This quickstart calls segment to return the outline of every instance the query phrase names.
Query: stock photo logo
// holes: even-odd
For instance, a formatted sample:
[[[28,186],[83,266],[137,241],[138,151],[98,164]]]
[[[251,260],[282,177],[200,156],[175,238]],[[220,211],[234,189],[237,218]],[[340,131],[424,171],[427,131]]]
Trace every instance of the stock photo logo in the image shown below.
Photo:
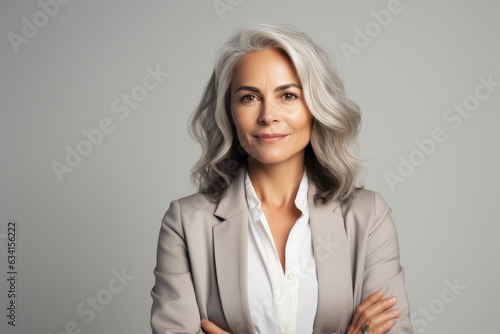
[[[122,293],[124,290],[135,277],[126,273],[126,269],[122,267],[121,272],[114,269],[110,271],[113,277],[108,281],[106,288],[101,289],[96,293],[95,297],[87,297],[85,301],[77,305],[76,310],[77,315],[83,318],[84,323],[89,324],[95,319],[98,313],[104,311],[105,307],[111,303],[116,295]],[[75,321],[68,321],[64,326],[62,331],[51,332],[48,334],[78,334],[82,333],[82,327]]]
[[[383,30],[389,26],[395,16],[401,13],[404,9],[404,7],[399,0],[391,0],[386,4],[386,9],[382,9],[377,11],[373,10],[370,11],[370,16],[373,18],[363,25],[363,29],[356,25],[353,29],[355,33],[352,43],[343,42],[340,44],[340,48],[347,62],[351,64],[353,55],[357,55],[361,53],[361,51],[370,45],[373,39],[379,36]]]
[[[242,3],[243,3],[243,0],[214,0],[212,4],[218,16],[221,21],[224,21],[225,17],[224,16],[226,12],[230,12],[234,11],[234,9]]]
[[[24,16],[21,18],[22,26],[20,30],[20,34],[12,32],[7,33],[7,37],[16,55],[20,52],[19,48],[21,44],[27,44],[38,35],[39,31],[47,25],[51,19],[53,19],[60,11],[62,5],[68,4],[71,0],[41,0],[37,2],[41,10],[36,11],[30,18]]]
[[[76,168],[92,153],[94,149],[101,145],[106,135],[111,133],[117,128],[111,118],[105,117],[98,122],[98,126],[92,129],[83,129],[81,133],[83,137],[75,146],[75,148],[69,145],[65,145],[66,154],[63,162],[53,161],[51,166],[60,183],[64,180],[63,176],[67,173],[71,173]],[[164,80],[169,76],[169,72],[163,72],[158,63],[154,68],[148,65],[145,69],[147,73],[144,76],[140,85],[134,86],[129,93],[122,93],[120,97],[113,100],[110,105],[110,110],[122,121],[128,118],[132,110],[137,109],[140,103],[146,99],[149,93],[157,89]]]
[[[448,140],[448,135],[446,130],[442,127],[437,127],[432,130],[427,138],[413,140],[416,147],[408,154],[398,156],[398,165],[395,171],[385,171],[384,176],[387,184],[393,193],[396,189],[396,185],[403,182],[412,175],[414,174],[418,167],[424,164],[437,150],[439,146]],[[467,96],[459,103],[453,103],[453,105],[442,113],[442,118],[445,124],[451,129],[455,131],[461,127],[465,119],[470,118],[476,110],[480,107],[481,103],[492,96],[500,85],[500,81],[494,81],[493,72],[485,76],[479,76],[477,79],[479,83],[475,88],[473,93]]]
[[[446,279],[443,282],[445,286],[441,291],[439,297],[432,299],[426,307],[419,307],[418,310],[411,313],[411,320],[417,333],[423,333],[428,328],[430,323],[435,322],[438,318],[438,316],[444,313],[449,305],[455,302],[458,298],[469,286],[461,284],[456,276],[453,281]]]

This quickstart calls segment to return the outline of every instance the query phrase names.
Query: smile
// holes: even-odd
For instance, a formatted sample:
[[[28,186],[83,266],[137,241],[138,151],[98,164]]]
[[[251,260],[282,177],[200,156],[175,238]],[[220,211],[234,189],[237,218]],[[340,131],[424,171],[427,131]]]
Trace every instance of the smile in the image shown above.
[[[288,135],[284,134],[261,134],[259,135],[255,135],[254,137],[258,139],[258,141],[262,142],[263,143],[275,143],[283,139]]]

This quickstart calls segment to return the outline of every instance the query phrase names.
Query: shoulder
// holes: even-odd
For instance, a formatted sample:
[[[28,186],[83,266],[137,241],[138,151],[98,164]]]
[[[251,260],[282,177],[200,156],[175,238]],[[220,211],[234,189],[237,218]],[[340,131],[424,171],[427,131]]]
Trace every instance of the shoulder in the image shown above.
[[[371,206],[375,207],[388,206],[380,193],[369,189],[363,188],[359,188],[355,190],[352,198],[342,206],[355,209],[366,208],[366,209]]]
[[[207,210],[213,212],[217,204],[217,202],[211,199],[208,195],[198,192],[175,200],[179,206],[183,211],[205,211]]]
[[[187,196],[171,201],[170,205],[164,215],[162,221],[162,227],[166,230],[174,230],[178,235],[183,235],[191,230],[199,230],[200,224],[205,226],[207,222],[217,223],[214,213],[217,204],[211,201],[207,195],[200,193],[196,193],[191,195]]]
[[[215,202],[207,195],[199,192],[171,201],[170,205],[166,213],[165,212],[165,217],[173,215],[177,217],[177,220],[185,220],[181,218],[206,217],[212,217],[217,206],[217,202]]]
[[[378,224],[386,220],[391,214],[391,209],[385,201],[380,193],[364,188],[358,188],[355,192],[353,197],[346,203],[342,205],[342,214],[346,220],[362,225],[366,227],[376,228]]]

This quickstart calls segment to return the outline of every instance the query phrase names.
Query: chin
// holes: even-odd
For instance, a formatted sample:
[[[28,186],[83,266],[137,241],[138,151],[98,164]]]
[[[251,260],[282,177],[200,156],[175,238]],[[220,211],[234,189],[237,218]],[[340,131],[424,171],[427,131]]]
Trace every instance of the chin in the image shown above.
[[[275,156],[260,156],[258,157],[253,157],[251,161],[248,162],[253,163],[254,163],[262,165],[274,165],[288,162],[292,162],[292,161],[291,157]]]

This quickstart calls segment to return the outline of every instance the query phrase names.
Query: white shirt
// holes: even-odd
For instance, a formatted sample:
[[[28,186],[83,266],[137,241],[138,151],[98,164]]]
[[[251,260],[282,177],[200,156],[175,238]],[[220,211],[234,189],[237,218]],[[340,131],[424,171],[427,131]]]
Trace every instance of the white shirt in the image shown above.
[[[312,333],[317,306],[318,294],[318,289],[315,260],[314,261],[307,199],[308,185],[308,179],[305,171],[295,199],[295,205],[302,213],[292,228],[287,240],[285,254],[285,273],[283,271],[269,226],[247,172],[245,178],[246,197],[249,210],[248,271],[248,295],[251,315],[256,333],[297,333],[301,334]]]

